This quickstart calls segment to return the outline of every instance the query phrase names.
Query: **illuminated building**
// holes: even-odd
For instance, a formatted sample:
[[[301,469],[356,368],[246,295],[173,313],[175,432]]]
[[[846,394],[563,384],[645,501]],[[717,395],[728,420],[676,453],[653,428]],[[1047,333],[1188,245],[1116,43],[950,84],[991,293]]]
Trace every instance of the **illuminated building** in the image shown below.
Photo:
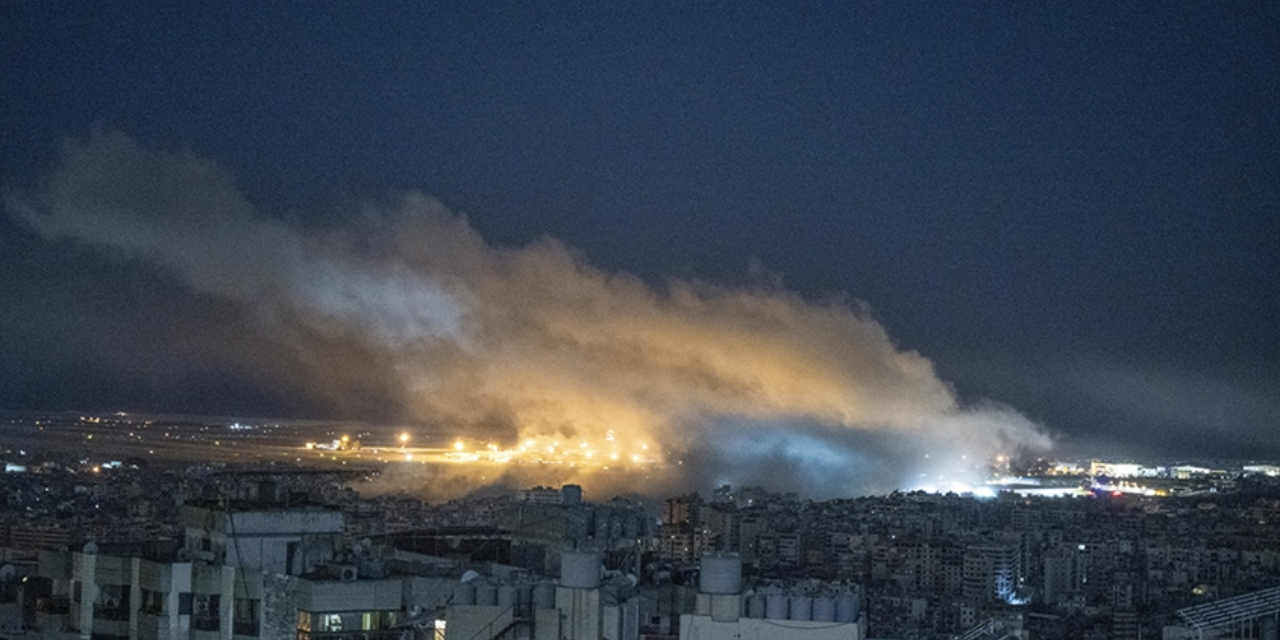
[[[1280,476],[1280,466],[1274,465],[1246,465],[1242,470],[1245,475],[1262,475],[1274,477],[1276,476]]]
[[[965,550],[963,568],[963,592],[965,596],[978,600],[994,599],[1012,603],[1015,597],[1021,571],[1020,550],[1017,544],[984,544],[982,545],[969,545]]]

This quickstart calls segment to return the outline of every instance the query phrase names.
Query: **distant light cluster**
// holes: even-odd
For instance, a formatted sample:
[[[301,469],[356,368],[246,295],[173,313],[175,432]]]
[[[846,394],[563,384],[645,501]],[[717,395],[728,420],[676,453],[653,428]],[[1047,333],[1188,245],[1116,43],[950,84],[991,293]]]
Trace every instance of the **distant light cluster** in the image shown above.
[[[306,451],[319,451],[321,456],[336,459],[343,456],[380,462],[418,462],[553,465],[588,469],[635,468],[659,467],[665,464],[664,456],[659,448],[646,441],[622,442],[609,430],[601,443],[585,440],[569,441],[551,438],[526,438],[516,447],[504,447],[494,442],[479,441],[457,436],[449,447],[410,447],[411,435],[404,431],[395,436],[396,443],[380,446],[367,446],[347,434],[328,442],[307,441],[302,448]]]

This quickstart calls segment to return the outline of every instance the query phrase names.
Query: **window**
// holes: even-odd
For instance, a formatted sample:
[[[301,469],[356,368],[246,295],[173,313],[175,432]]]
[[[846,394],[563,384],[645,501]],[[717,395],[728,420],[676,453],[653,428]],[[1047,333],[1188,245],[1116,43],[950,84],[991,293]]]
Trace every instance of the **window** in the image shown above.
[[[237,635],[254,636],[258,635],[258,618],[259,600],[236,598],[234,604],[233,633]]]
[[[140,606],[140,611],[144,613],[155,615],[162,615],[165,613],[164,608],[166,593],[147,589],[141,589],[140,595],[141,599]]]
[[[193,594],[190,592],[183,592],[179,594],[179,615],[191,615],[193,610]]]
[[[195,594],[193,598],[194,609],[192,620],[192,628],[204,631],[220,631],[220,596],[216,594]]]
[[[343,623],[341,615],[335,614],[323,614],[321,617],[321,630],[324,631],[335,632],[343,630]]]
[[[97,599],[94,603],[93,612],[94,618],[100,620],[121,621],[128,620],[130,615],[130,585],[102,585]]]

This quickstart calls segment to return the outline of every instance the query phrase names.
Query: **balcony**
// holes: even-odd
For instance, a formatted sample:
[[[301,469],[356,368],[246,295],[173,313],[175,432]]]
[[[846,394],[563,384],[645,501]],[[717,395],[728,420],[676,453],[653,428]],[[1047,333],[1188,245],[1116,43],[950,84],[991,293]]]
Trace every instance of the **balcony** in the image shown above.
[[[54,615],[67,615],[70,611],[70,603],[69,599],[65,597],[56,596],[54,597],[43,597],[37,598],[36,605],[36,611],[40,613]]]
[[[108,636],[122,638],[126,638],[130,637],[130,624],[127,618],[120,620],[96,619],[92,621],[92,637],[99,637]]]
[[[198,614],[191,617],[191,628],[200,631],[220,631],[220,617],[216,615]]]
[[[143,640],[171,640],[171,628],[173,621],[167,616],[155,613],[139,612],[137,621],[138,639]]]
[[[130,616],[128,608],[120,606],[110,607],[95,604],[93,608],[93,620],[110,621],[116,622],[121,621],[128,621]]]
[[[66,613],[50,613],[37,611],[35,617],[35,627],[43,631],[52,631],[71,630],[69,615]]]

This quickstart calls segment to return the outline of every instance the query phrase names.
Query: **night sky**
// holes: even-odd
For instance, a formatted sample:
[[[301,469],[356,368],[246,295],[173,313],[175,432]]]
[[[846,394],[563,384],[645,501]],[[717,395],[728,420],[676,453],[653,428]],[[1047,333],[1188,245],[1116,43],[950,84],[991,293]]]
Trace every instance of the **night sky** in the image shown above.
[[[847,456],[914,455],[919,441],[990,433],[996,449],[1055,441],[1055,454],[1280,457],[1280,4],[1257,2],[356,3],[220,2],[202,6],[7,1],[0,3],[0,301],[0,409],[149,411],[460,424],[500,436],[588,433],[603,419],[662,438],[707,423],[691,440],[774,442],[767,455],[802,462],[808,444]]]

